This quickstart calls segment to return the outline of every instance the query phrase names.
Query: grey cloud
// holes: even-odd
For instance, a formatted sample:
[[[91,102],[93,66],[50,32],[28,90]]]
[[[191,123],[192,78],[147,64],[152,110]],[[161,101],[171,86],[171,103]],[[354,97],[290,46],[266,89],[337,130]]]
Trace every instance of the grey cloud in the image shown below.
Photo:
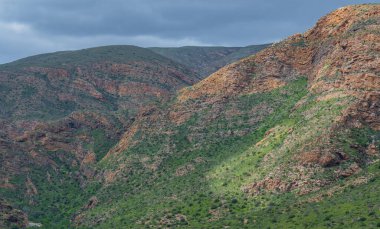
[[[0,0],[0,28],[2,32],[0,39],[0,63],[33,54],[58,50],[83,48],[97,45],[118,44],[130,44],[142,46],[155,46],[202,45],[220,45],[239,46],[276,41],[297,32],[302,32],[313,25],[318,18],[339,7],[350,4],[358,4],[367,2],[360,0],[349,0],[345,1],[337,0],[322,1],[318,0],[265,0],[130,0],[32,0]]]

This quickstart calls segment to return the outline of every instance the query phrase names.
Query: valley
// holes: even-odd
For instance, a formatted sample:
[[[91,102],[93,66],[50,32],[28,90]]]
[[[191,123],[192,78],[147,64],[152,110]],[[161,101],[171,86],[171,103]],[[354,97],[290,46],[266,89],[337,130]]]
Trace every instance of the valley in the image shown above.
[[[108,46],[82,50],[38,55],[0,66],[0,164],[0,228],[25,228],[29,222],[41,223],[43,228],[308,228],[371,228],[380,227],[380,113],[380,4],[365,4],[343,7],[321,18],[314,27],[302,34],[295,34],[278,43],[237,48],[215,47],[141,48],[134,46]]]

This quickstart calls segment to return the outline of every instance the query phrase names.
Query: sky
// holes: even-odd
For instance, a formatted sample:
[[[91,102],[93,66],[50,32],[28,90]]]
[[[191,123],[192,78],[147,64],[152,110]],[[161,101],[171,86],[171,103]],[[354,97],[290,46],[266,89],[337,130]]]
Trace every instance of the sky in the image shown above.
[[[285,38],[295,33],[301,33],[313,26],[320,17],[340,7],[352,4],[371,3],[380,3],[380,0],[364,1],[356,0],[213,0],[0,0],[0,63],[4,63],[32,55],[49,52],[67,50],[73,50],[91,47],[118,44],[126,44],[144,47],[213,46],[242,46],[275,42]]]

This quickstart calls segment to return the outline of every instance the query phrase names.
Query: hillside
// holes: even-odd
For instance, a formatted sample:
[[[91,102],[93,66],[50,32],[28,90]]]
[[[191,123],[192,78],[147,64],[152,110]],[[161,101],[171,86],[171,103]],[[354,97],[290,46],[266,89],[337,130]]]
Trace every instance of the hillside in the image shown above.
[[[105,110],[110,109],[117,110],[127,106],[130,110],[136,110],[143,101],[156,101],[169,95],[182,87],[193,84],[199,80],[198,76],[185,67],[179,64],[146,49],[133,46],[108,46],[75,51],[60,52],[33,56],[0,66],[1,82],[1,101],[4,105],[0,118],[26,118],[30,116],[37,118],[44,115],[57,116],[66,115],[74,110],[83,109],[92,109]],[[55,109],[48,112],[42,111],[48,107]],[[133,90],[137,88],[142,88],[137,92]],[[104,107],[106,101],[109,107]],[[28,100],[29,97],[33,97],[32,101]],[[44,118],[56,118],[54,117],[40,117]]]
[[[1,125],[0,134],[0,195],[15,207],[25,211],[33,220],[44,222],[44,220],[55,221],[58,226],[64,221],[68,224],[69,218],[63,218],[62,214],[69,216],[75,203],[69,204],[94,176],[94,166],[120,138],[123,132],[129,128],[137,113],[154,104],[158,104],[167,100],[179,89],[199,81],[199,76],[185,67],[149,50],[132,46],[107,46],[76,51],[62,52],[34,56],[0,66],[0,121]]]
[[[228,64],[232,63],[236,61],[254,54],[265,48],[269,46],[269,44],[262,45],[254,45],[243,47],[210,47],[190,46],[175,48],[159,48],[157,47],[149,49],[172,60],[182,64],[197,73],[204,78],[208,76],[216,71],[220,68]]]
[[[163,106],[153,107],[139,114],[120,140],[96,166],[96,179],[88,185],[86,193],[88,200],[72,219],[73,225],[86,228],[160,228],[354,228],[372,228],[380,226],[380,199],[379,195],[380,175],[379,151],[380,143],[380,67],[380,4],[368,4],[341,8],[320,19],[316,26],[303,34],[297,34],[254,55],[225,67],[195,85],[180,90],[177,96]]]

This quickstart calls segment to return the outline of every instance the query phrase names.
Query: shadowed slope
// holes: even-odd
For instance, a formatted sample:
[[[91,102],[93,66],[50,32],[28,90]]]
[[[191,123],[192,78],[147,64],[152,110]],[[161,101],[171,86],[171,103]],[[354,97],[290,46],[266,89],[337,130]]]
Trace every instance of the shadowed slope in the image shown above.
[[[220,68],[226,65],[234,62],[238,60],[254,54],[265,48],[269,46],[269,44],[265,44],[263,45],[254,45],[243,47],[205,47],[189,46],[177,48],[149,48],[153,51],[157,53],[167,57],[173,60],[186,66],[191,69],[195,72],[199,73],[202,78],[206,77]]]

